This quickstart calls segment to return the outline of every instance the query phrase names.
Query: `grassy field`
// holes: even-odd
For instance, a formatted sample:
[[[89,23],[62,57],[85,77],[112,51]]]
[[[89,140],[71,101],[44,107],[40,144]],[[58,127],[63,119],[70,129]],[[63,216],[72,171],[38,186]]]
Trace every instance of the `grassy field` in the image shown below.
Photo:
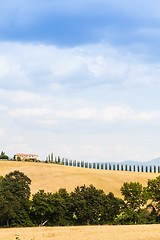
[[[15,240],[17,234],[21,240],[58,240],[160,240],[160,225],[131,225],[129,226],[92,226],[70,227],[56,227],[28,228],[0,229],[0,240]]]
[[[87,185],[92,184],[96,187],[103,190],[107,193],[111,191],[115,194],[115,196],[119,197],[121,196],[120,192],[120,188],[123,182],[138,181],[144,185],[146,185],[148,179],[153,179],[160,174],[151,173],[129,172],[102,170],[88,169],[58,165],[42,163],[22,162],[0,161],[0,175],[4,176],[11,171],[18,170],[23,172],[32,179],[31,189],[32,193],[34,193],[41,189],[50,192],[54,192],[61,188],[66,188],[69,192],[73,190],[76,186],[85,184]]]

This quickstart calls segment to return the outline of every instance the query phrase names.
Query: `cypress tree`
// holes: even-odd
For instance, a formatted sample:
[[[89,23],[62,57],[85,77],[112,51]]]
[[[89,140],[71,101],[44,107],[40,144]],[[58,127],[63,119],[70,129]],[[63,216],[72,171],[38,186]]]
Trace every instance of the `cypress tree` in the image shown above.
[[[111,170],[111,164],[109,164],[109,170]]]
[[[156,173],[156,166],[154,164],[154,173]]]
[[[146,166],[146,172],[148,172],[148,166]]]
[[[123,163],[121,166],[121,171],[123,171]]]
[[[103,164],[101,162],[101,170],[103,170]]]
[[[51,160],[53,163],[53,151],[51,154]]]
[[[60,163],[60,160],[61,162],[59,155],[58,157],[58,163]]]
[[[160,166],[158,166],[158,173],[160,173]]]
[[[113,170],[115,170],[115,164],[113,164]]]
[[[92,166],[92,165],[93,164],[89,163],[89,167],[91,170]]]
[[[133,167],[133,170],[135,173],[136,169],[135,164]]]
[[[69,160],[69,166],[72,166],[72,160]]]
[[[44,162],[48,163],[48,157],[46,155],[46,161]]]
[[[93,164],[93,169],[95,169],[96,168],[96,164],[94,162]]]
[[[137,167],[137,171],[139,172],[140,171],[139,164]]]
[[[84,161],[81,161],[81,167],[84,167]]]
[[[150,166],[150,172],[152,172],[152,166]]]
[[[88,168],[88,162],[85,162],[85,168]]]
[[[131,165],[129,165],[129,171],[131,171]]]
[[[97,169],[99,169],[99,163],[97,163]]]
[[[117,171],[119,171],[119,164],[117,164]]]
[[[107,170],[107,162],[105,165],[105,170]]]
[[[141,167],[141,172],[144,172],[143,165]]]
[[[125,171],[129,170],[127,168],[127,163],[125,166]]]
[[[69,159],[66,159],[66,163],[67,167],[69,163],[68,160]]]

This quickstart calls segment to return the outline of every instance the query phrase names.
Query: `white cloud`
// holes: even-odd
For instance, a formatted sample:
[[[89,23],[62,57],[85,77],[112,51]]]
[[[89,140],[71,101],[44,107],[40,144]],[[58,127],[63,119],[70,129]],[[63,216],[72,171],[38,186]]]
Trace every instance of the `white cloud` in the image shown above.
[[[123,85],[125,84],[129,87],[140,84],[148,86],[149,84],[154,85],[154,84],[159,86],[160,71],[159,62],[152,64],[146,62],[140,56],[136,56],[127,52],[121,52],[120,50],[105,44],[101,44],[62,49],[53,46],[37,45],[27,44],[9,43],[0,42],[0,77],[1,87],[14,88],[20,87],[22,93],[28,89],[33,93],[30,96],[21,95],[22,99],[29,98],[34,99],[34,92],[39,92],[43,88],[51,93],[50,86],[51,86],[54,93],[76,86],[77,88],[86,84],[90,86],[97,84],[98,85],[102,84]]]
[[[91,107],[87,107],[78,109],[70,110],[57,110],[46,108],[24,108],[12,109],[9,113],[10,116],[18,118],[22,120],[28,118],[32,119],[33,118],[37,119],[38,116],[38,123],[47,124],[56,124],[59,119],[81,120],[86,120],[104,122],[109,123],[120,122],[118,121],[124,122],[128,121],[129,122],[141,122],[156,121],[160,120],[160,111],[140,112],[137,111],[128,106],[118,106],[108,105],[105,107],[101,108]]]

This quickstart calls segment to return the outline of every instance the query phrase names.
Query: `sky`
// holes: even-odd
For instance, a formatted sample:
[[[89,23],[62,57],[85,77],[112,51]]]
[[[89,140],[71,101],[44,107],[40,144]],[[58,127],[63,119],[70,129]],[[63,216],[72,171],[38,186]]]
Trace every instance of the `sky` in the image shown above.
[[[0,133],[0,145],[2,150],[11,157],[17,153],[31,153],[38,154],[41,160],[45,160],[47,155],[52,152],[56,155],[74,160],[107,162],[131,160],[146,161],[160,157],[160,77],[160,2],[156,0],[127,0],[50,0],[16,0],[12,1],[6,0],[1,0],[0,7]]]

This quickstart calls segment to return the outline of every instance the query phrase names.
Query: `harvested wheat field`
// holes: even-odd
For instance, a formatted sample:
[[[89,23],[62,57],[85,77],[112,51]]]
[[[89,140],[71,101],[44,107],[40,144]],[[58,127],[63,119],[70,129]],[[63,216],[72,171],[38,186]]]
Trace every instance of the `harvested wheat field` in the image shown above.
[[[106,193],[113,192],[117,198],[121,196],[120,192],[120,188],[123,182],[138,181],[144,185],[146,185],[148,179],[152,179],[159,175],[155,173],[149,173],[117,171],[101,170],[89,169],[59,165],[42,163],[25,162],[0,161],[0,175],[4,176],[8,173],[12,171],[17,170],[24,172],[27,176],[31,178],[32,181],[31,188],[32,193],[34,193],[41,189],[43,189],[48,192],[56,192],[60,188],[66,188],[69,192],[73,190],[76,186],[80,186],[85,184],[88,185],[93,184],[96,188],[103,189]]]
[[[15,240],[17,234],[21,240],[32,240],[30,239],[39,240],[52,240],[50,239],[57,240],[152,240],[160,240],[160,225],[128,225],[126,226],[92,226],[70,227],[59,227],[25,228],[0,229],[0,240]]]

